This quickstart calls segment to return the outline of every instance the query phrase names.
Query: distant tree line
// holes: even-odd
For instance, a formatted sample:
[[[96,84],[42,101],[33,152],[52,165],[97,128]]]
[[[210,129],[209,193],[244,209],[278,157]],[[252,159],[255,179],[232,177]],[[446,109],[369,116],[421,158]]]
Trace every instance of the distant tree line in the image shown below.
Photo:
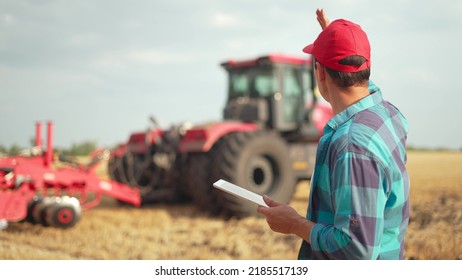
[[[6,147],[6,146],[0,144],[0,155],[17,155],[23,150],[19,145],[15,144],[11,145],[10,147]]]
[[[407,145],[407,151],[431,151],[435,152],[454,151],[462,151],[462,145],[460,149],[455,148],[453,149],[445,147],[434,147],[430,148],[426,147],[419,147],[412,145]]]
[[[69,149],[62,149],[61,148],[60,153],[67,156],[84,156],[88,155],[97,148],[96,142],[92,141],[82,141],[84,142],[74,144],[73,143]]]
[[[70,148],[54,148],[55,152],[67,156],[84,156],[88,155],[98,147],[95,141],[83,141],[83,142],[72,144]],[[5,155],[12,156],[22,154],[25,149],[16,144],[14,144],[9,147],[0,144],[0,156]]]

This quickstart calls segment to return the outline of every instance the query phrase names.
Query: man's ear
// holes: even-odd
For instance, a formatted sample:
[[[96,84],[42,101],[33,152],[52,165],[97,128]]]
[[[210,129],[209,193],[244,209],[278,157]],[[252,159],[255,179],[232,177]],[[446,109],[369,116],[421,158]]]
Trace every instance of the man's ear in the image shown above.
[[[319,82],[324,81],[326,78],[326,71],[325,67],[320,64],[320,63],[316,61],[316,64],[315,71]]]

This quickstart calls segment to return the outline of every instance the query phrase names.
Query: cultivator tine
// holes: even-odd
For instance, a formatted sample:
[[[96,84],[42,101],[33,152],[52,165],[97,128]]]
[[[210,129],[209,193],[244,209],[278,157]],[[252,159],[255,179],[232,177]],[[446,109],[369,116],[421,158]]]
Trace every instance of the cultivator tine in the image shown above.
[[[78,200],[82,208],[82,209],[86,210],[95,207],[101,202],[102,198],[102,193],[100,192],[91,193],[87,192],[83,192],[85,193],[82,193]]]

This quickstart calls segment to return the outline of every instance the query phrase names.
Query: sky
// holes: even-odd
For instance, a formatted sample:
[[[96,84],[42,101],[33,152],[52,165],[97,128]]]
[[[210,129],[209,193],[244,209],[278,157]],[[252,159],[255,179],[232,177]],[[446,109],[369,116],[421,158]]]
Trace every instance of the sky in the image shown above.
[[[35,134],[35,123],[52,121],[54,125],[54,143],[56,147],[67,147],[85,141],[93,141],[99,146],[110,147],[127,140],[130,133],[149,129],[149,116],[155,116],[166,130],[172,125],[187,121],[197,124],[221,119],[226,96],[226,74],[219,64],[230,59],[245,59],[273,53],[279,53],[304,57],[303,47],[314,40],[321,31],[314,14],[317,7],[324,8],[331,20],[345,18],[360,24],[368,35],[372,48],[372,80],[381,88],[384,98],[400,109],[409,122],[408,144],[416,147],[462,149],[462,92],[456,85],[462,60],[462,0],[431,1],[405,0],[376,1],[356,0],[317,1],[303,0],[209,0],[205,1],[177,0],[162,1],[154,0],[0,0],[0,145],[28,147]]]

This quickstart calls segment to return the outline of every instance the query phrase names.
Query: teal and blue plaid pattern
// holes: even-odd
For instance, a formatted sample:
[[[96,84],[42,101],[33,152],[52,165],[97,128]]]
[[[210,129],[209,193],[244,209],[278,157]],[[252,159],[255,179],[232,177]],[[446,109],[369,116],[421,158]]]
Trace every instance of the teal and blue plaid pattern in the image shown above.
[[[311,244],[303,241],[299,254],[299,259],[402,259],[404,252],[404,238],[409,219],[409,179],[405,166],[407,159],[405,145],[408,129],[407,121],[395,106],[384,100],[379,89],[371,82],[368,88],[371,94],[335,116],[328,122],[324,130],[324,134],[319,143],[316,159],[315,171],[312,178],[307,218],[316,223],[311,232]]]

